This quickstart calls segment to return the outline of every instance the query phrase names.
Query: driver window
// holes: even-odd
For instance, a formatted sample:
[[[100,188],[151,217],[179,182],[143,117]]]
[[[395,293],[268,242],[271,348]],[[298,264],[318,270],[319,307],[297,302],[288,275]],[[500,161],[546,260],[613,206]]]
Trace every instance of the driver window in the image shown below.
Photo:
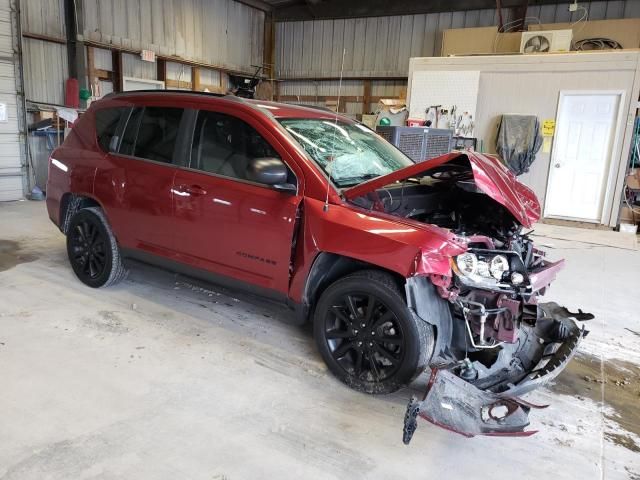
[[[190,167],[210,173],[246,180],[246,173],[248,164],[251,158],[273,157],[281,158],[264,138],[253,128],[243,121],[234,117],[211,111],[199,111],[191,151]]]

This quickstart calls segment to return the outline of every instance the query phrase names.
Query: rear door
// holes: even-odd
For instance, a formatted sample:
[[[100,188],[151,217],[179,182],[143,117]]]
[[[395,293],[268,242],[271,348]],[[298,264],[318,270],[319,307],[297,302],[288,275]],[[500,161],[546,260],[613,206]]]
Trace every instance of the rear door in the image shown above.
[[[99,142],[108,151],[104,167],[98,170],[94,189],[98,198],[103,202],[119,242],[121,246],[168,257],[174,257],[174,238],[171,223],[173,217],[172,190],[173,181],[179,162],[176,146],[185,109],[172,107],[149,106],[129,109],[118,134],[108,141]]]
[[[288,294],[289,272],[297,209],[302,197],[301,174],[294,171],[295,167],[286,151],[264,127],[248,118],[242,119],[229,113],[201,110],[198,114],[193,137],[189,167],[178,171],[174,180],[174,204],[176,247],[183,262],[257,287],[260,293],[280,297]],[[298,192],[285,193],[268,186],[249,181],[246,177],[246,167],[251,158],[278,157],[290,167],[289,182],[298,185]]]

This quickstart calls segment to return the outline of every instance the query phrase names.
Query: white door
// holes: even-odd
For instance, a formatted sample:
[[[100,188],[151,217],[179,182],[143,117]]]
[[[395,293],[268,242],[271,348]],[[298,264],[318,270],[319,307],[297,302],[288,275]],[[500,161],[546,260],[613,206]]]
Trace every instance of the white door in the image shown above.
[[[551,160],[545,205],[545,216],[597,222],[601,219],[603,204],[607,185],[621,97],[621,93],[561,93],[556,124],[556,129]]]

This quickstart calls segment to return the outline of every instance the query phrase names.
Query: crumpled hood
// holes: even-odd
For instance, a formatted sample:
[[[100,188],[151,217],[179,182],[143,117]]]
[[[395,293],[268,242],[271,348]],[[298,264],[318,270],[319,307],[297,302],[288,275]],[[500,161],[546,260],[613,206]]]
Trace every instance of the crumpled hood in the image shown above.
[[[462,157],[467,159],[470,163],[475,183],[480,190],[494,200],[505,207],[523,226],[530,228],[540,217],[540,204],[534,192],[516,179],[514,175],[495,157],[473,152],[456,152],[444,155],[419,163],[404,168],[344,190],[343,194],[346,199],[354,199],[395,182],[420,175],[429,170],[443,164]]]

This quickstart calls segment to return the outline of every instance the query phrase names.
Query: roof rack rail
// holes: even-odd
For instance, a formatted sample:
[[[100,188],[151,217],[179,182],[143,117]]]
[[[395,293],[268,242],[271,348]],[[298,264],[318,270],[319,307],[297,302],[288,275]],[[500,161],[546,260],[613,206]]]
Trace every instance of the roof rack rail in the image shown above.
[[[332,113],[334,114],[343,115],[343,114],[336,112],[325,106],[309,105],[298,103],[289,103],[289,105],[292,105],[307,108],[323,111]]]
[[[169,89],[143,89],[141,90],[135,90],[120,92],[112,92],[104,96],[103,98],[131,94],[137,94],[141,93],[145,94],[150,93],[169,93],[174,94],[197,95],[204,95],[217,97],[221,97],[234,96],[232,95],[219,93],[198,91],[185,90]]]

